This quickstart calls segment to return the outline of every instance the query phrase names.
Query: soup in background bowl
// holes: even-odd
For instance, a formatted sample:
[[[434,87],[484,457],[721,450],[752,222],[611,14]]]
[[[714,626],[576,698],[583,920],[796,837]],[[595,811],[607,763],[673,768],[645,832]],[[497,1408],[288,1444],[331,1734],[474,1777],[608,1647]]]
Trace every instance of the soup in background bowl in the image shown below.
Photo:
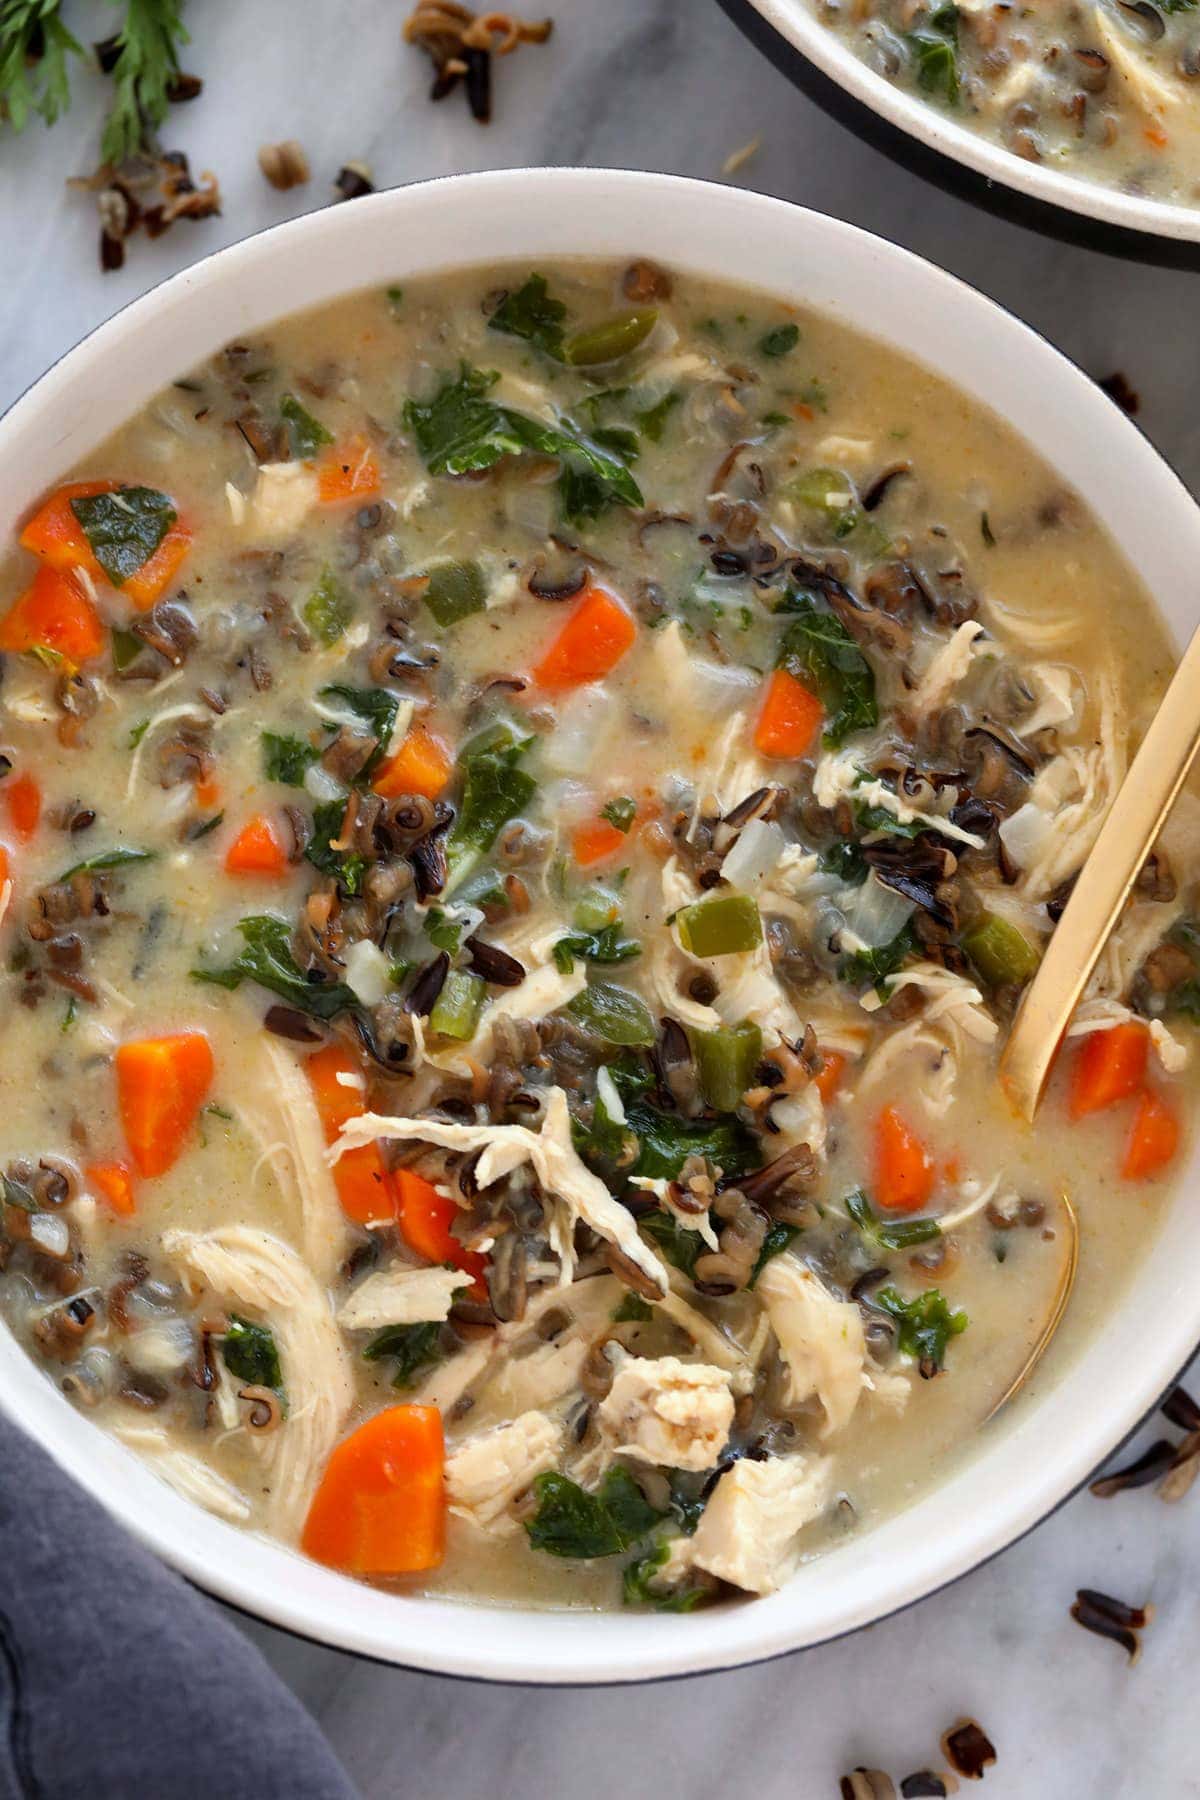
[[[591,1671],[622,1633],[698,1633],[700,1658],[737,1655],[718,1622],[769,1613],[964,1485],[1070,1383],[1155,1265],[1166,1192],[1186,1161],[1194,990],[1194,801],[1184,796],[1084,1003],[1034,1134],[1012,1120],[994,1087],[995,1051],[1171,666],[1151,599],[1085,495],[984,404],[822,306],[604,245],[587,261],[544,250],[432,274],[385,262],[368,287],[282,321],[240,319],[22,511],[4,568],[5,938],[12,1001],[3,1047],[5,1201],[0,1306],[16,1338],[119,1459],[215,1518],[222,1561],[284,1559],[309,1584],[370,1583],[346,1604],[394,1646],[457,1598],[526,1609],[533,1640],[565,1610],[599,1609]],[[1067,1294],[1066,1318],[1026,1389],[1010,1400]],[[72,1426],[94,1478],[97,1434]]]

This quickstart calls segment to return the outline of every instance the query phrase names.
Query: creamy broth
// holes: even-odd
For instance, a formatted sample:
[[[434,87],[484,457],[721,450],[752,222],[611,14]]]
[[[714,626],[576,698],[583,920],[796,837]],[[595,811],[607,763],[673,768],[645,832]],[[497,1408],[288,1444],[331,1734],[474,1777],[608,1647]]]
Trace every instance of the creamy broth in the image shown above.
[[[1062,1289],[1078,1215],[1080,1273],[1035,1390],[1105,1321],[1154,1228],[1190,1094],[1195,801],[1185,796],[1090,990],[1035,1134],[1017,1127],[995,1092],[994,1053],[1172,663],[1151,603],[1094,518],[1013,433],[938,378],[820,316],[641,265],[471,271],[348,299],[230,346],[125,424],[33,517],[3,566],[0,825],[6,855],[0,1307],[51,1380],[196,1503],[374,1582],[533,1605],[692,1605],[775,1588],[795,1566],[913,1499],[963,1454],[1027,1362]]]
[[[845,38],[873,70],[1025,159],[1068,174],[1160,201],[1193,206],[1200,197],[1200,110],[1196,103],[1200,75],[1200,23],[1193,0],[1123,7],[1119,0],[1065,0],[1035,5],[973,0],[940,6],[932,0],[813,0],[818,17]]]

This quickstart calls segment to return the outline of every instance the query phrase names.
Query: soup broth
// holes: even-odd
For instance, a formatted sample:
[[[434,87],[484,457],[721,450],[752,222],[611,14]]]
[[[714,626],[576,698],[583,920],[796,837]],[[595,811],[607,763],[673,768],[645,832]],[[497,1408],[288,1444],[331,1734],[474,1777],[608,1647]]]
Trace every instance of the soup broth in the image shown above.
[[[1112,1308],[1155,1225],[1186,1114],[1195,995],[1194,801],[1184,797],[1087,995],[1035,1134],[1015,1124],[996,1091],[994,1055],[1172,664],[1153,606],[1094,518],[1014,433],[937,377],[820,315],[655,268],[477,269],[349,298],[228,346],[124,425],[34,512],[3,566],[0,812],[7,1026],[0,1040],[0,1306],[14,1332],[69,1398],[196,1503],[369,1581],[528,1604],[689,1607],[776,1588],[797,1565],[908,1502],[965,1453],[1026,1368],[1080,1261],[1064,1322],[1031,1381],[1045,1383]]]

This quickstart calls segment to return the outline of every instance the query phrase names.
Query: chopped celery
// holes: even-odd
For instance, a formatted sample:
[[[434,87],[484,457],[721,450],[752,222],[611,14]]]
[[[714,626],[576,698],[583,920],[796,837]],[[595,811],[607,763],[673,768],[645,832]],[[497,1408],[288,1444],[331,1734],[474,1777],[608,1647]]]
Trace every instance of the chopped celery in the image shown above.
[[[575,333],[567,339],[564,349],[565,362],[574,366],[591,366],[613,362],[629,354],[643,343],[655,326],[658,316],[656,309],[650,308],[627,312]]]
[[[987,913],[963,935],[962,944],[979,974],[991,987],[1020,984],[1030,979],[1038,967],[1040,959],[1038,951],[1017,927],[999,915]]]
[[[454,970],[448,974],[430,1016],[430,1025],[432,1032],[462,1040],[471,1039],[476,1029],[486,992],[486,983],[482,977],[470,972]]]
[[[762,1031],[753,1021],[745,1020],[735,1027],[691,1031],[690,1037],[703,1097],[710,1106],[720,1112],[733,1112],[753,1080],[762,1053]]]
[[[860,522],[861,515],[852,483],[843,472],[827,467],[819,467],[808,471],[788,484],[788,492],[806,506],[823,515],[834,535],[839,538],[848,536]]]
[[[445,628],[483,609],[486,604],[486,585],[479,564],[473,561],[444,561],[428,569],[424,601],[437,624]]]
[[[610,889],[599,884],[594,884],[583,890],[576,903],[573,915],[573,925],[580,932],[597,932],[617,922],[621,915],[621,905],[618,896]]]
[[[315,587],[303,607],[304,622],[323,645],[330,647],[343,635],[353,616],[352,604],[340,587],[329,567],[325,567]]]
[[[750,895],[731,894],[712,897],[683,908],[676,917],[680,941],[684,949],[694,955],[703,958],[752,950],[762,941],[762,928],[757,903]]]

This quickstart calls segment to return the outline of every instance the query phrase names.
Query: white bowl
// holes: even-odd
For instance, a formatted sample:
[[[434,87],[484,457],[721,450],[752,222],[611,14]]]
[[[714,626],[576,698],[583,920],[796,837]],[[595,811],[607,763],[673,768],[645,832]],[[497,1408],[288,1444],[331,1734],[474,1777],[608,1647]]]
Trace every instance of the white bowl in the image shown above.
[[[1194,571],[1200,564],[1200,512],[1168,466],[1097,387],[1026,326],[942,271],[848,225],[751,193],[658,175],[569,170],[503,171],[436,181],[329,208],[222,251],[129,306],[62,359],[0,420],[0,531],[5,541],[32,502],[124,418],[224,343],[349,290],[500,259],[543,265],[564,254],[620,260],[647,254],[681,271],[755,284],[891,342],[1012,422],[1103,520],[1161,601],[1179,643],[1195,622]],[[0,1399],[7,1412],[123,1523],[186,1576],[235,1605],[307,1636],[402,1665],[466,1676],[547,1683],[645,1679],[748,1663],[859,1628],[953,1580],[1036,1524],[1093,1471],[1169,1386],[1200,1340],[1200,1209],[1189,1202],[1187,1183],[1124,1300],[1058,1383],[981,1438],[977,1453],[921,1501],[806,1567],[775,1597],[686,1615],[541,1613],[394,1596],[370,1589],[214,1519],[178,1496],[76,1411],[0,1329]]]
[[[857,129],[850,109],[836,105],[818,80],[821,75],[855,103],[931,152],[984,179],[971,188],[971,197],[995,204],[984,184],[997,183],[1030,204],[1001,206],[1022,222],[1065,235],[1083,236],[1097,247],[1158,260],[1194,262],[1184,246],[1200,245],[1200,207],[1175,205],[1131,194],[1024,159],[965,126],[945,110],[903,90],[869,68],[839,35],[818,21],[810,0],[720,0],[724,8],[774,58],[783,45],[792,46],[818,73],[817,85],[796,65],[790,70],[811,95]],[[755,16],[776,34],[776,45],[755,24]],[[1092,230],[1070,230],[1064,212]],[[934,174],[926,164],[921,172]]]

